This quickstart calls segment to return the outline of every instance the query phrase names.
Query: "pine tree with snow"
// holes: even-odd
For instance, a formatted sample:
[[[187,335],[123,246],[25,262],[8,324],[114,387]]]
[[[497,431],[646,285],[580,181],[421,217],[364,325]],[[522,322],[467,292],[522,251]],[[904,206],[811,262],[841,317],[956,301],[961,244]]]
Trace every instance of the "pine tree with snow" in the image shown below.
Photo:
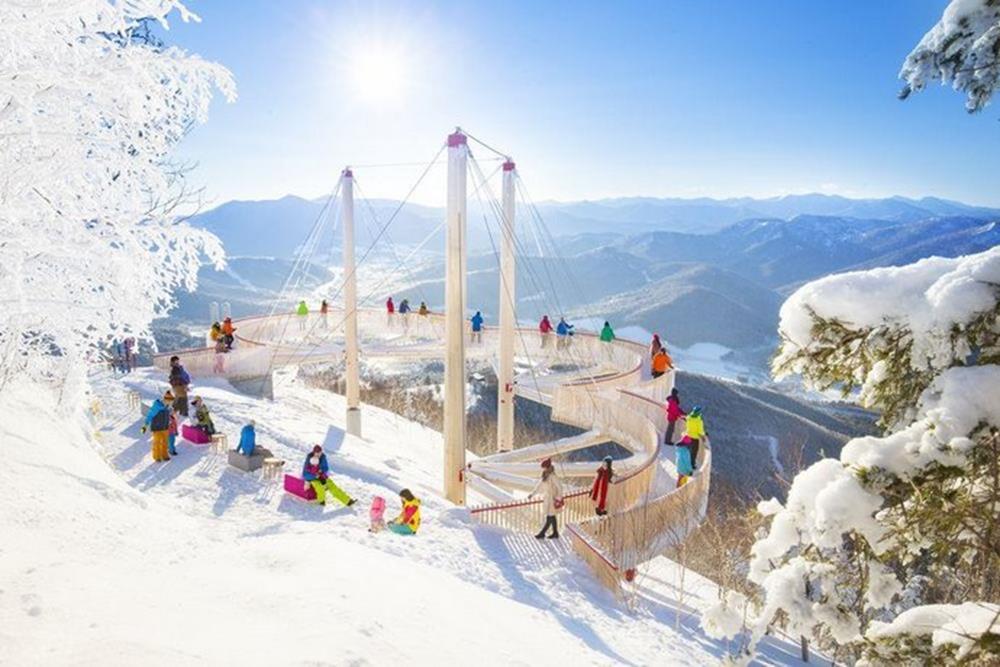
[[[225,68],[161,43],[147,30],[151,22],[167,28],[167,19],[175,14],[185,21],[198,19],[178,0],[95,0],[88,2],[37,0],[0,4],[0,229],[0,282],[3,286],[0,331],[0,388],[13,379],[52,382],[68,400],[75,399],[86,360],[95,358],[98,348],[114,337],[147,336],[151,320],[169,310],[175,287],[192,288],[203,257],[221,263],[223,253],[217,238],[177,221],[179,207],[188,200],[183,169],[169,161],[172,150],[194,124],[205,121],[213,93],[219,89],[230,101],[236,95],[231,75]]]
[[[752,548],[750,577],[764,592],[754,637],[759,638],[771,623],[781,619],[792,633],[815,637],[840,658],[851,660],[932,662],[1000,657],[1000,350],[1000,247],[977,255],[955,258],[930,258],[911,265],[835,275],[804,285],[781,308],[782,346],[773,364],[777,375],[800,374],[812,387],[855,390],[859,403],[883,412],[884,436],[855,438],[845,445],[838,459],[822,459],[796,476],[784,505],[772,499],[758,509],[772,520],[768,531]]]
[[[967,97],[966,107],[970,113],[984,109],[1000,85],[1000,0],[952,0],[945,10],[940,20],[923,38],[905,60],[899,76],[907,82],[900,94],[901,99],[907,99],[911,93],[923,90],[929,81],[937,80],[944,84],[950,84],[957,90],[965,93]]]

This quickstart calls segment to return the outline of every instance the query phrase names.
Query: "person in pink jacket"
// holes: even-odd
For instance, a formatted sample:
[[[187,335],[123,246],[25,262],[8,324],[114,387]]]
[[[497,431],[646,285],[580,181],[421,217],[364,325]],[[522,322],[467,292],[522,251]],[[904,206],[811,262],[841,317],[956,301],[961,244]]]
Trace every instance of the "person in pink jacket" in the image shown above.
[[[665,408],[668,425],[665,435],[664,442],[667,445],[673,445],[673,437],[677,421],[681,418],[686,416],[685,411],[680,406],[678,389],[673,388],[670,395],[667,399]]]

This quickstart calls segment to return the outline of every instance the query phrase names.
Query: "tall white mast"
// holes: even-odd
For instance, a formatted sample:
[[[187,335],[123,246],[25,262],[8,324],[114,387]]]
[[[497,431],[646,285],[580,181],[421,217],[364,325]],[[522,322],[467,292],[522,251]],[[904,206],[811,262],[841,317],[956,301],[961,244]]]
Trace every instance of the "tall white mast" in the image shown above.
[[[498,408],[497,447],[500,452],[512,450],[514,426],[514,378],[515,310],[516,264],[514,248],[515,230],[515,163],[508,158],[503,165],[501,239],[499,313],[499,333]]]
[[[467,212],[466,191],[468,146],[466,137],[459,129],[448,137],[448,156],[445,321],[446,341],[443,430],[444,448],[444,492],[447,499],[457,504],[465,504],[464,472],[465,466],[465,431],[466,421],[465,388],[466,378],[465,355],[465,329],[464,294],[466,266],[466,216]]]
[[[346,433],[361,437],[361,415],[359,407],[359,362],[357,312],[357,280],[355,260],[353,174],[350,168],[345,168],[342,174],[342,186],[343,268],[345,277],[344,290],[345,363],[346,403]]]

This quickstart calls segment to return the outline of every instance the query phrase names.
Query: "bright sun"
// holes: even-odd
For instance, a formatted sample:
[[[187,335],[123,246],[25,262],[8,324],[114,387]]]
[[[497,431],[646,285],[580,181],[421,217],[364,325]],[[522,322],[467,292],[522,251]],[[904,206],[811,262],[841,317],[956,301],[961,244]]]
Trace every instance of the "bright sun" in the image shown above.
[[[352,72],[359,95],[368,103],[383,103],[398,99],[406,82],[405,69],[402,57],[392,49],[378,48],[364,52],[354,59]]]

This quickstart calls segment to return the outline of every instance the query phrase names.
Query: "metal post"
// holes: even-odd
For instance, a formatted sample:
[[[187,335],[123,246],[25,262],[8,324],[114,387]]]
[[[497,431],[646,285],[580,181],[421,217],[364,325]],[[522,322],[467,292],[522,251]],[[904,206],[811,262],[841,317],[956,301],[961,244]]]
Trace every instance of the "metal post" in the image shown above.
[[[515,282],[516,264],[514,248],[515,230],[515,164],[509,158],[503,165],[501,238],[499,316],[498,420],[497,435],[497,449],[502,452],[513,450],[514,415],[514,353],[516,317],[515,312]]]
[[[446,353],[445,361],[443,430],[444,450],[444,492],[447,499],[457,504],[465,504],[464,472],[465,464],[465,385],[466,381],[465,346],[464,282],[466,245],[466,193],[468,145],[466,136],[457,129],[448,139],[448,158],[445,315]]]
[[[346,433],[361,437],[361,415],[359,407],[359,375],[357,313],[357,281],[355,261],[353,173],[350,168],[345,168],[342,174],[341,196],[343,235],[343,267],[345,278],[344,291],[345,363]]]

